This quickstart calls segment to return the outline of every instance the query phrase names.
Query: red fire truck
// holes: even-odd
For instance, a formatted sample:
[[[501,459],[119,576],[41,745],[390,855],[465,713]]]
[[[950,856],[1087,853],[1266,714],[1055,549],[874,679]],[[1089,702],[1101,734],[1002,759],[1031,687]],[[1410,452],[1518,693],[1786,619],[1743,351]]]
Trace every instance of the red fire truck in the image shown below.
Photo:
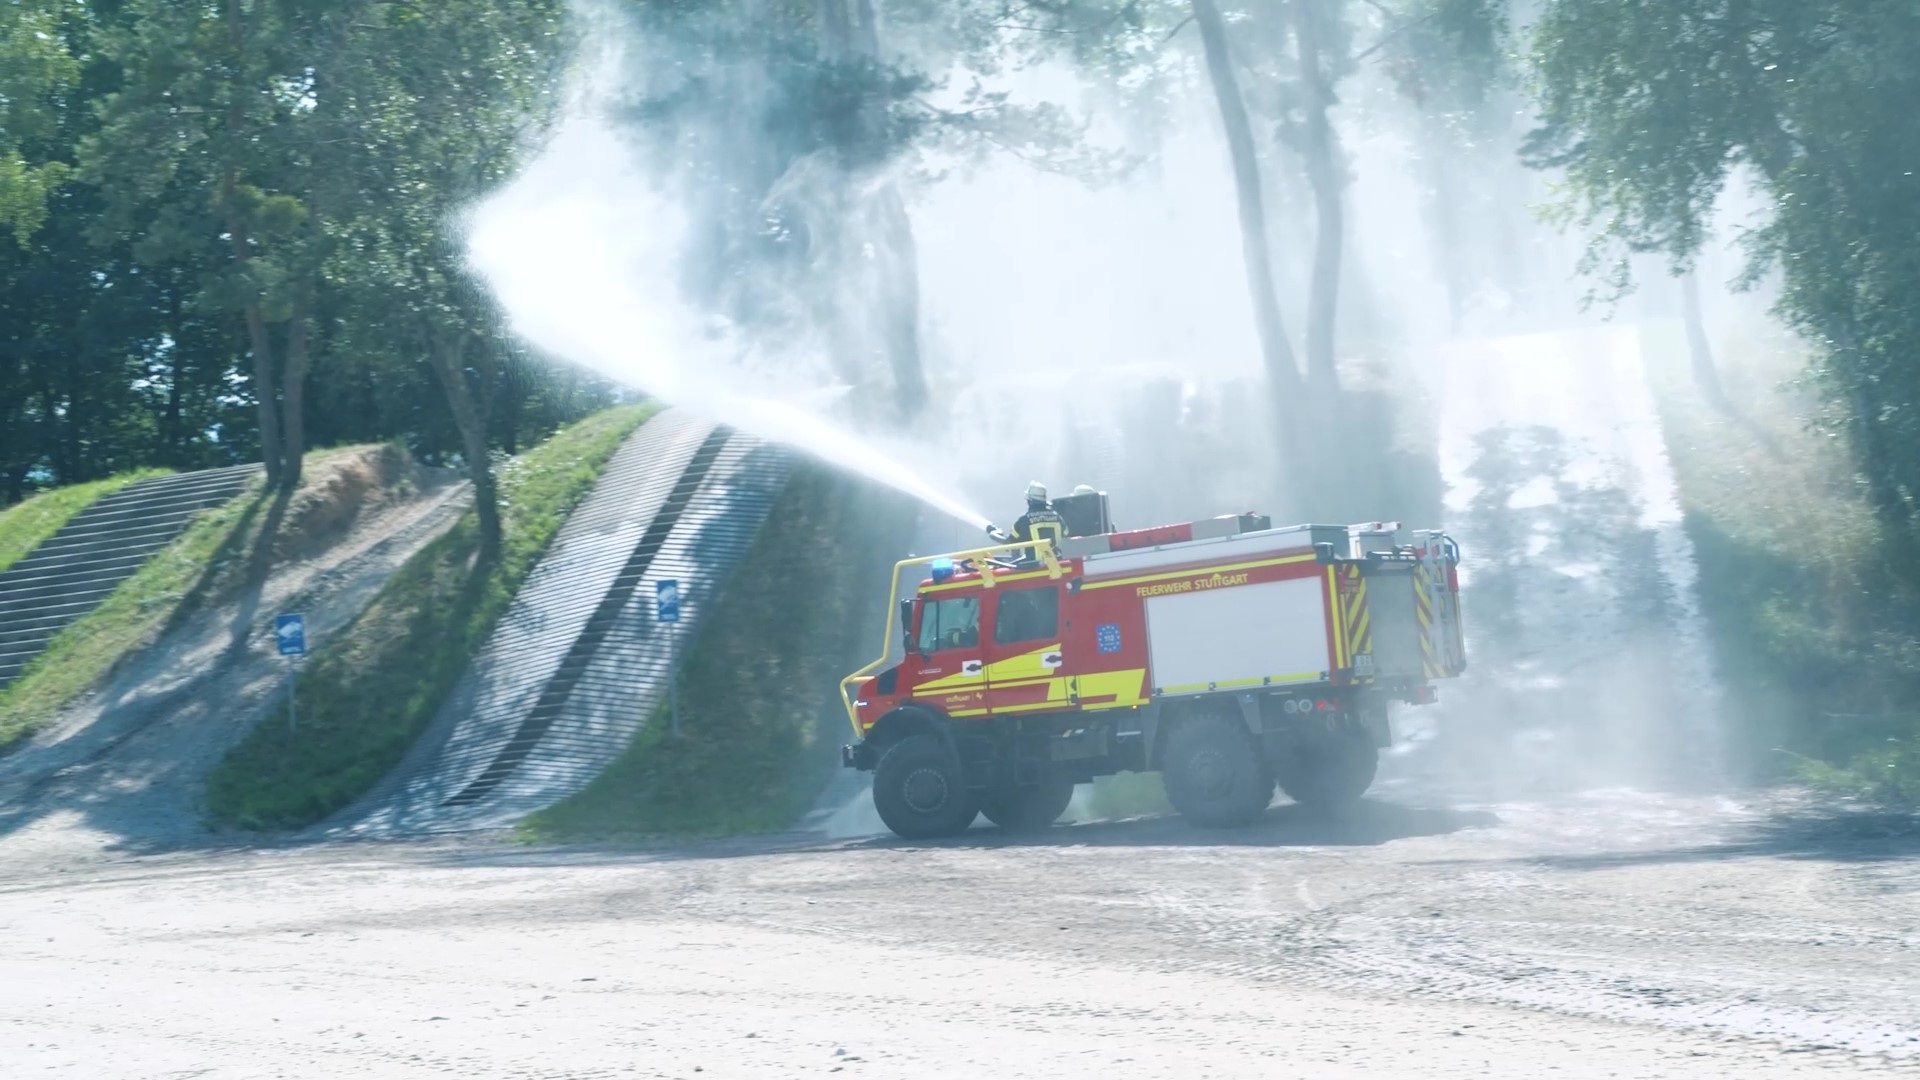
[[[1131,531],[1106,531],[906,561],[896,566],[886,655],[842,681],[842,692],[858,741],[842,749],[845,766],[872,771],[875,807],[892,832],[909,839],[949,835],[968,828],[980,812],[1005,829],[1044,827],[1066,810],[1076,784],[1123,771],[1160,771],[1169,801],[1187,819],[1209,827],[1249,823],[1270,804],[1276,786],[1302,805],[1335,805],[1359,799],[1373,780],[1379,749],[1390,744],[1389,703],[1433,703],[1435,682],[1465,670],[1457,580],[1458,546],[1441,531],[1411,531],[1403,544],[1398,523],[1274,527],[1262,516],[1247,514]],[[915,569],[926,574],[909,596],[901,585]],[[1092,518],[1106,528],[1105,494]]]

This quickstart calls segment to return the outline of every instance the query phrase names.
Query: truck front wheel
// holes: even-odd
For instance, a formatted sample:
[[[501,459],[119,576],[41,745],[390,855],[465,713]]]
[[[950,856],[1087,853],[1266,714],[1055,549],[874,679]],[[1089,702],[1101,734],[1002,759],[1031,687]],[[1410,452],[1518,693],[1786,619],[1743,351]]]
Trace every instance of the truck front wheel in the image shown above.
[[[968,788],[961,763],[949,745],[935,733],[923,732],[907,736],[886,749],[874,771],[873,790],[874,805],[887,828],[904,839],[922,839],[956,835],[969,827],[980,809],[978,797]]]
[[[983,814],[998,827],[1009,831],[1031,831],[1045,828],[1057,820],[1071,802],[1075,785],[1069,780],[1047,780],[1035,785],[1017,786],[998,789],[989,794],[982,807]]]
[[[1215,715],[1193,717],[1175,727],[1167,738],[1162,764],[1162,778],[1169,801],[1186,819],[1205,827],[1224,827],[1248,824],[1259,817],[1272,800],[1274,781],[1257,744],[1236,718]]]

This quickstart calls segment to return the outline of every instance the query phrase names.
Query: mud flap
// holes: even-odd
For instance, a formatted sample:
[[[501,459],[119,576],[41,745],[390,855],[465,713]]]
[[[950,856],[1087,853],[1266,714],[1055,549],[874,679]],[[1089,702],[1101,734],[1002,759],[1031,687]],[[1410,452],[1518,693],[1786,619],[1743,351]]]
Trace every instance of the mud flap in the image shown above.
[[[1360,724],[1366,732],[1373,746],[1377,749],[1385,749],[1392,745],[1391,727],[1387,709],[1383,703],[1371,703],[1358,710]]]

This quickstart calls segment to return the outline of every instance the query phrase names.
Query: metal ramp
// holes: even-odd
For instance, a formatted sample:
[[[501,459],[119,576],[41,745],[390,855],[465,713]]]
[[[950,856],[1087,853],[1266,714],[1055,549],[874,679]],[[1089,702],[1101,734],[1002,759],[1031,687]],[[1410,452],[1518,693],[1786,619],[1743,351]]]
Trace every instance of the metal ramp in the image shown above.
[[[412,752],[378,788],[319,828],[331,835],[400,835],[506,827],[580,789],[623,752],[665,699],[670,643],[654,621],[655,581],[672,578],[681,582],[681,655],[730,574],[748,548],[787,478],[785,451],[679,410],[668,410],[642,425],[614,455],[589,497],[574,511],[477,658]]]

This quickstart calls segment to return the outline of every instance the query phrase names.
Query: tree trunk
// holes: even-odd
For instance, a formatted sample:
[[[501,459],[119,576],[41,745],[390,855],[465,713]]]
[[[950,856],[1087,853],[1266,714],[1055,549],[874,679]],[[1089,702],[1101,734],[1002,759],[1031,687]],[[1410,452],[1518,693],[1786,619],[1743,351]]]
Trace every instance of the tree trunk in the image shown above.
[[[525,404],[528,396],[527,383],[534,377],[525,370],[524,361],[511,361],[505,376],[506,399],[498,426],[502,433],[503,451],[510,456],[519,454],[519,434],[523,421]]]
[[[253,379],[256,396],[260,446],[268,487],[279,487],[283,473],[282,442],[278,421],[275,379],[270,342],[260,307],[257,303],[246,305],[245,313],[253,357]]]
[[[1829,362],[1839,366],[1849,405],[1849,439],[1858,458],[1860,471],[1866,483],[1870,503],[1881,519],[1890,525],[1903,527],[1911,523],[1914,509],[1903,492],[1896,473],[1896,465],[1874,397],[1869,388],[1868,373],[1858,348],[1857,320],[1850,314],[1829,316],[1825,321],[1833,355]]]
[[[856,12],[856,44],[867,57],[877,59],[879,51],[876,8],[872,0],[855,0]]]
[[[1684,322],[1689,350],[1692,373],[1698,389],[1711,406],[1722,412],[1729,411],[1729,404],[1719,377],[1704,323],[1696,273],[1690,270],[1679,279]]]
[[[449,341],[444,335],[429,333],[429,361],[442,387],[460,433],[473,489],[473,502],[480,530],[480,559],[490,566],[500,555],[503,534],[496,487],[490,464],[484,414],[466,380],[463,360],[467,339],[464,333],[454,333]]]
[[[246,304],[243,309],[253,361],[253,378],[256,397],[260,446],[268,487],[278,487],[282,482],[282,441],[278,419],[273,354],[261,304],[256,300]],[[229,206],[227,226],[233,255],[243,277],[250,263],[251,255],[244,225],[231,210],[231,199],[236,180],[230,170],[224,184],[229,197]]]
[[[896,183],[889,178],[875,195],[880,249],[884,253],[877,266],[883,290],[882,334],[894,383],[896,401],[903,420],[912,421],[924,410],[929,396],[922,360],[918,332],[920,301],[917,268],[917,247],[904,201]]]
[[[1424,117],[1418,129],[1418,146],[1428,184],[1423,200],[1424,217],[1434,248],[1434,267],[1446,290],[1450,332],[1458,334],[1463,324],[1467,306],[1469,270],[1463,265],[1460,222],[1461,206],[1451,158],[1454,152],[1437,133],[1438,121]]]
[[[1307,94],[1303,146],[1306,170],[1315,199],[1317,226],[1306,335],[1308,382],[1324,394],[1338,391],[1336,344],[1339,294],[1344,240],[1343,169],[1329,111],[1336,101],[1324,61],[1324,0],[1296,0],[1292,3],[1303,78]]]
[[[844,0],[818,0],[816,13],[820,23],[820,45],[823,58],[835,62],[844,60],[850,51],[851,31]]]
[[[1287,447],[1287,434],[1298,415],[1296,399],[1301,388],[1301,378],[1289,344],[1277,300],[1259,170],[1250,122],[1233,69],[1222,18],[1214,0],[1192,0],[1192,11],[1202,39],[1208,71],[1222,119],[1234,175],[1245,269],[1268,381],[1276,429]]]
[[[257,298],[243,307],[252,354],[261,453],[268,486],[275,487],[281,483],[282,461],[275,384],[275,366],[261,305]],[[222,176],[221,202],[232,253],[241,276],[245,278],[251,257],[248,234],[237,208],[238,175],[234,165],[229,161]],[[244,12],[240,0],[227,0],[226,22],[233,62],[239,63],[245,48]],[[239,135],[240,117],[238,106],[230,106],[227,121],[235,136]]]
[[[182,293],[176,272],[167,287],[168,322],[167,330],[171,343],[169,351],[169,385],[162,426],[163,460],[174,467],[183,468],[186,463],[185,445],[186,441],[182,420],[184,387],[187,366],[184,349],[181,344]]]
[[[294,307],[288,333],[286,367],[283,392],[284,408],[284,465],[280,483],[285,490],[291,491],[298,487],[302,474],[305,448],[304,437],[304,380],[308,365],[311,285],[304,287]]]
[[[864,217],[875,227],[875,249],[881,256],[868,268],[877,275],[881,304],[881,339],[886,355],[902,420],[912,421],[924,410],[928,396],[918,334],[920,302],[917,268],[917,247],[903,196],[895,180],[886,176],[868,196],[872,208]],[[876,10],[872,0],[855,0],[854,47],[864,59],[878,64],[880,52]],[[869,105],[869,121],[876,129],[884,124],[885,117]]]
[[[42,424],[46,434],[46,443],[55,485],[77,483],[76,466],[68,452],[69,442],[64,431],[71,419],[60,407],[60,400],[44,366],[39,369],[39,390],[42,403]]]

